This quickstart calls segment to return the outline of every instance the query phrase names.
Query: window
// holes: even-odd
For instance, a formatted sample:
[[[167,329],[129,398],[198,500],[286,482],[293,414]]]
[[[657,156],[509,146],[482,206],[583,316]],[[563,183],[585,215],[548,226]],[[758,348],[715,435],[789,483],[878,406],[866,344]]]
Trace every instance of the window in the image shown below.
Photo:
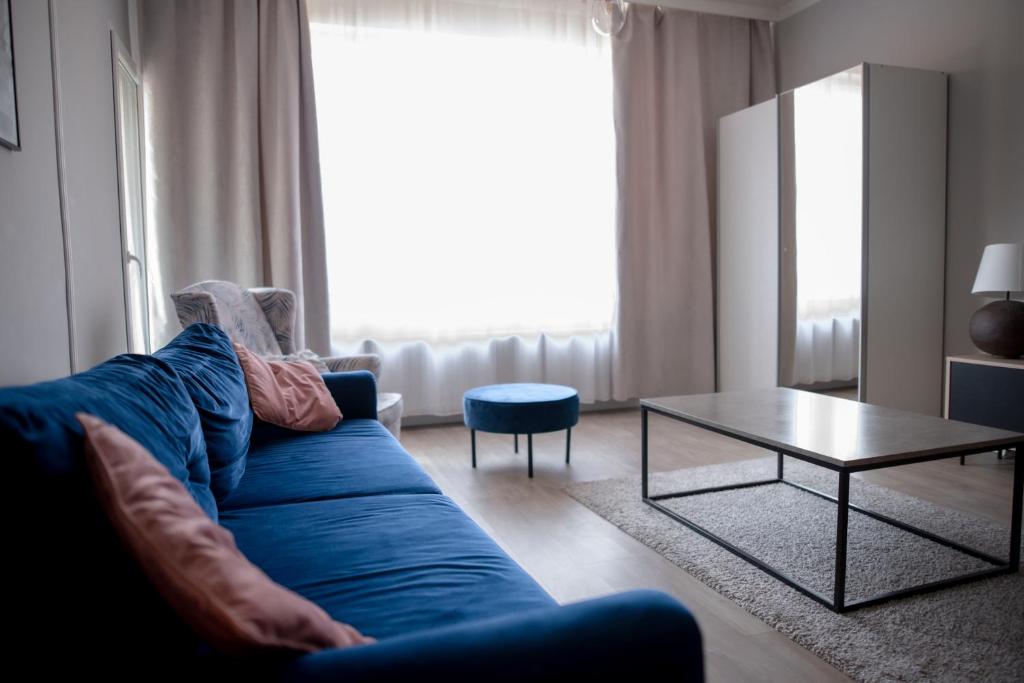
[[[130,353],[150,353],[148,297],[145,239],[143,166],[141,140],[140,83],[137,70],[126,49],[112,31],[112,63],[114,80],[117,157],[121,226],[123,269],[128,347]]]
[[[395,18],[373,3],[336,0],[331,7],[354,10],[333,21],[318,21],[314,7],[311,31],[324,202],[333,337],[337,340],[417,341],[444,342],[515,335],[569,335],[610,329],[615,303],[614,192],[615,170],[610,48],[589,28],[584,3],[549,3],[533,12],[475,6],[454,2],[403,3],[420,8]],[[457,13],[472,11],[471,21]]]

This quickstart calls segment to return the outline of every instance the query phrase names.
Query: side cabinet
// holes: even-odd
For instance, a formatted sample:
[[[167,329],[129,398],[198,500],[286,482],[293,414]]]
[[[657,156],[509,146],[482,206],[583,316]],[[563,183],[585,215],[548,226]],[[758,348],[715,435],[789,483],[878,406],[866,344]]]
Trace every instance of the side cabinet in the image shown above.
[[[1024,360],[1003,359],[980,355],[950,356],[946,360],[945,418],[1024,433]]]

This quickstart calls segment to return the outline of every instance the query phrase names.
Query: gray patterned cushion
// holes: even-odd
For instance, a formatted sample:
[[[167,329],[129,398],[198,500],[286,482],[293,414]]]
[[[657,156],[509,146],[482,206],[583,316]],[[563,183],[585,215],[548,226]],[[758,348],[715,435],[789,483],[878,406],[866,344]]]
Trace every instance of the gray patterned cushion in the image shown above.
[[[297,352],[293,337],[296,318],[296,299],[294,293],[287,289],[263,287],[246,290],[253,295],[263,312],[270,327],[278,342],[282,354],[289,355]]]
[[[325,362],[315,353],[309,349],[305,349],[294,353],[264,356],[265,360],[294,361],[304,361],[313,365],[321,375],[331,371]]]
[[[344,372],[362,370],[370,371],[379,382],[380,377],[381,363],[380,356],[375,354],[353,354],[355,355],[336,357],[327,357],[322,359],[331,372]]]
[[[231,339],[261,356],[280,356],[284,353],[262,307],[253,293],[232,283],[221,281],[205,281],[190,286],[170,296],[175,304],[179,320],[183,328],[195,322],[205,322],[219,325]]]

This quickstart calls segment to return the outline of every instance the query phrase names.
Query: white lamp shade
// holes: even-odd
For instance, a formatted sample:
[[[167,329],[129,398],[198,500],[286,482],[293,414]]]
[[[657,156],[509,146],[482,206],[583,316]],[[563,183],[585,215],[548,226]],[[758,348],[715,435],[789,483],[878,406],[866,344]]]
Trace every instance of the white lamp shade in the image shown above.
[[[985,248],[972,290],[973,294],[988,296],[1004,296],[1008,293],[1013,294],[1024,293],[1024,243],[990,244]]]

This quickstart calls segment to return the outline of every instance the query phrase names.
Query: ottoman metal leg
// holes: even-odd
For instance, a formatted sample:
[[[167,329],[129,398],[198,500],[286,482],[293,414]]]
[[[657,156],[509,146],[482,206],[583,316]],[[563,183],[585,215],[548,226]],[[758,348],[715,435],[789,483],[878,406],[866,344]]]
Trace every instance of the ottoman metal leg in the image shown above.
[[[566,464],[570,464],[570,458],[571,436],[571,427],[567,428],[566,441]]]
[[[527,435],[528,439],[528,474],[529,478],[533,478],[533,458],[532,437],[532,433]]]
[[[520,452],[519,451],[518,432],[514,436],[514,452],[516,453]]]
[[[476,468],[477,465],[476,460],[476,446],[475,429],[470,429],[471,437],[471,441],[472,463],[472,467]]]

